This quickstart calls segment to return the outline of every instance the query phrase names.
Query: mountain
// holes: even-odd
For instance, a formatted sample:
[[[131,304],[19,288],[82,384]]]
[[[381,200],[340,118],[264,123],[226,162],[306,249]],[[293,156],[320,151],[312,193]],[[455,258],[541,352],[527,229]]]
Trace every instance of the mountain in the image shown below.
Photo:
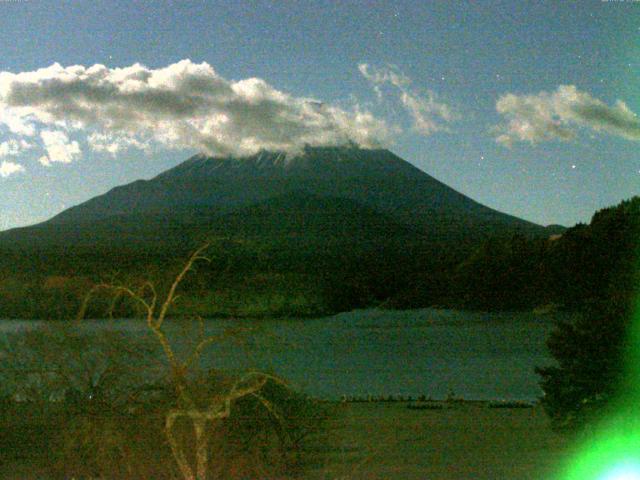
[[[67,245],[101,243],[183,243],[189,238],[199,238],[212,234],[219,236],[322,237],[363,238],[414,237],[437,243],[457,241],[474,242],[490,236],[510,235],[516,232],[529,236],[547,236],[550,232],[543,227],[494,210],[480,204],[440,182],[387,150],[373,150],[348,147],[308,147],[299,156],[289,157],[282,153],[263,152],[241,159],[197,155],[149,180],[140,180],[121,186],[65,211],[41,224],[0,233],[0,244]]]
[[[149,180],[140,180],[124,185],[67,210],[41,224],[0,232],[0,318],[72,318],[91,285],[106,278],[137,286],[147,280],[162,289],[182,265],[185,257],[206,240],[212,242],[207,254],[213,261],[198,265],[198,275],[190,276],[181,288],[180,312],[208,317],[224,316],[317,315],[380,304],[411,308],[432,305],[457,305],[458,298],[452,298],[459,265],[488,239],[541,239],[558,232],[499,212],[478,203],[442,183],[387,150],[368,150],[352,147],[308,148],[295,157],[265,151],[243,159],[195,156]],[[99,319],[111,303],[103,298],[90,314]],[[136,315],[135,305],[118,304],[117,316]]]

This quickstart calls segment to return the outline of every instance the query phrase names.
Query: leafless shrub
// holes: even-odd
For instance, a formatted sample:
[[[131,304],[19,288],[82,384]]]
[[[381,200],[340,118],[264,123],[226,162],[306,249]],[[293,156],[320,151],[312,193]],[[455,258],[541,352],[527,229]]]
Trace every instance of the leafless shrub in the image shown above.
[[[269,478],[266,459],[275,457],[274,451],[278,451],[282,465],[288,464],[283,452],[292,451],[299,445],[307,427],[299,426],[302,412],[285,411],[294,395],[285,396],[289,389],[283,380],[272,374],[252,370],[238,377],[199,378],[194,373],[201,357],[210,345],[226,340],[234,331],[226,331],[219,335],[206,335],[203,318],[195,318],[200,325],[199,337],[186,354],[178,355],[174,349],[164,327],[171,307],[178,297],[177,292],[179,285],[197,261],[209,261],[203,254],[208,244],[195,251],[173,281],[162,302],[153,284],[146,283],[136,290],[126,286],[104,283],[96,285],[86,298],[78,315],[78,321],[82,319],[92,296],[102,291],[112,294],[113,306],[119,298],[126,297],[136,302],[144,313],[146,325],[160,347],[168,367],[167,389],[155,397],[150,406],[162,406],[161,414],[164,418],[164,436],[180,476],[185,480],[205,480],[212,474],[218,477],[224,472],[224,478]],[[94,441],[111,429],[108,425],[85,424],[78,434],[72,435],[75,439],[84,438]],[[121,433],[113,430],[113,448],[106,442],[108,452],[127,442]],[[252,438],[254,449],[248,449],[243,443]],[[158,453],[163,447],[157,443],[150,453]],[[125,451],[115,451],[116,456],[127,456]],[[246,476],[249,465],[253,470],[250,477]],[[259,453],[263,461],[255,461]],[[271,471],[284,472],[283,467]]]

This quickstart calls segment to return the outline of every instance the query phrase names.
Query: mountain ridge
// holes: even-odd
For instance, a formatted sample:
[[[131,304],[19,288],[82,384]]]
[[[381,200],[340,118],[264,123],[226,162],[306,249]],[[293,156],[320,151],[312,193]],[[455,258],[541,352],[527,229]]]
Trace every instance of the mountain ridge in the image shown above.
[[[0,286],[0,314],[23,318],[64,318],[75,315],[88,288],[106,278],[121,278],[125,284],[147,282],[163,286],[190,253],[208,241],[211,263],[199,265],[198,272],[183,287],[184,311],[204,316],[320,315],[387,302],[397,306],[448,305],[465,299],[453,297],[460,264],[491,238],[508,245],[530,238],[545,239],[554,231],[486,207],[456,191],[388,151],[347,148],[309,148],[298,158],[266,151],[246,159],[214,158],[197,155],[149,180],[140,180],[121,186],[70,209],[45,222],[0,233],[0,265],[5,281]],[[135,315],[135,308],[123,304],[117,315]],[[105,313],[96,307],[92,315],[98,318]],[[63,286],[51,289],[52,282]]]
[[[239,158],[227,157],[209,157],[199,154],[149,180],[138,180],[112,189],[108,192],[58,214],[48,221],[63,222],[73,219],[80,209],[85,217],[95,216],[91,210],[102,200],[109,200],[109,207],[100,214],[127,213],[134,209],[150,209],[168,204],[217,205],[246,204],[292,190],[305,190],[317,195],[344,197],[372,196],[378,207],[390,208],[409,201],[402,198],[410,194],[416,199],[418,193],[422,198],[421,206],[429,205],[436,210],[446,204],[464,205],[467,210],[478,212],[482,211],[517,218],[485,206],[458,192],[387,150],[362,149],[355,147],[314,147],[306,149],[304,154],[288,159],[283,153],[263,151],[251,156]],[[390,183],[395,190],[384,192],[377,191],[380,186],[390,190]],[[181,193],[172,199],[167,198],[173,184],[172,194]],[[361,189],[357,193],[350,190],[354,185]],[[229,188],[243,186],[238,180],[247,183],[245,188]],[[535,225],[525,220],[517,219],[528,224]],[[383,180],[382,186],[374,184]],[[253,191],[246,187],[256,187]],[[233,185],[224,185],[230,181]],[[397,194],[393,199],[391,193]]]
[[[176,229],[187,229],[196,222],[200,236],[208,230],[207,222],[214,228],[223,216],[241,210],[255,216],[254,223],[260,223],[260,204],[276,198],[299,201],[301,196],[306,196],[330,211],[332,203],[341,204],[358,232],[358,215],[353,213],[361,209],[368,222],[375,211],[384,223],[395,223],[389,231],[411,230],[426,241],[446,242],[466,238],[478,240],[494,235],[519,233],[541,237],[553,233],[546,228],[487,207],[458,192],[387,150],[362,149],[354,146],[343,147],[309,147],[299,156],[288,156],[280,152],[263,151],[245,158],[213,157],[198,154],[148,180],[139,180],[116,187],[105,193],[64,211],[48,220],[34,226],[0,232],[0,241],[10,239],[20,242],[22,237],[41,237],[40,242],[46,243],[47,237],[72,243],[76,240],[90,243],[93,234],[97,240],[108,241],[110,224],[114,235],[127,235],[126,224],[141,238],[146,235],[142,228],[147,222],[150,241],[161,236],[165,224]],[[290,206],[280,201],[278,209],[284,213]],[[283,214],[283,231],[290,229]],[[334,222],[340,210],[334,208],[332,213]],[[271,215],[275,222],[279,221],[278,215]]]

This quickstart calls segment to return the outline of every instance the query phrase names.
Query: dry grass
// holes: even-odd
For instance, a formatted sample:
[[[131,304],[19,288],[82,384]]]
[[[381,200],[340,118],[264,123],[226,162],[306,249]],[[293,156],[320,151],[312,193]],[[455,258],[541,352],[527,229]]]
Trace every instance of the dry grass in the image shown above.
[[[485,403],[464,402],[439,410],[409,410],[404,403],[355,403],[338,405],[326,433],[327,438],[317,444],[322,446],[308,459],[310,464],[301,478],[313,480],[374,480],[378,479],[423,480],[539,480],[549,478],[563,458],[569,440],[551,431],[547,418],[541,408],[492,409]],[[0,479],[47,479],[46,468],[35,464],[25,458],[0,465]]]
[[[485,403],[464,402],[445,409],[409,410],[404,403],[354,403],[341,405],[339,416],[334,420],[331,431],[336,448],[325,457],[325,464],[316,466],[315,471],[306,477],[315,480],[397,479],[462,480],[538,480],[549,478],[563,457],[569,440],[552,432],[542,408],[492,409]]]

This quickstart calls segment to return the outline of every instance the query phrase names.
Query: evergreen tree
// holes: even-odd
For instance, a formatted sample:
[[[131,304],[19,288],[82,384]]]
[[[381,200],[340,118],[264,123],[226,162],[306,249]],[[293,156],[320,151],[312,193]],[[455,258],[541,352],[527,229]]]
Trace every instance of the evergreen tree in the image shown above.
[[[548,339],[548,348],[558,364],[537,369],[544,394],[542,401],[556,428],[578,428],[600,415],[617,395],[623,395],[630,385],[625,385],[626,355],[630,350],[629,342],[634,314],[633,310],[638,284],[637,253],[640,240],[640,198],[636,197],[617,206],[598,211],[588,226],[581,225],[570,230],[559,241],[546,272],[555,272],[550,284],[556,285],[559,297],[579,311],[574,321],[559,323]]]
[[[550,352],[557,362],[557,365],[537,368],[536,372],[541,376],[541,386],[544,393],[542,403],[555,429],[576,429],[593,420],[606,408],[624,386],[623,382],[625,370],[624,357],[631,316],[628,301],[610,299],[595,302],[585,307],[573,322],[560,322],[547,341]]]

